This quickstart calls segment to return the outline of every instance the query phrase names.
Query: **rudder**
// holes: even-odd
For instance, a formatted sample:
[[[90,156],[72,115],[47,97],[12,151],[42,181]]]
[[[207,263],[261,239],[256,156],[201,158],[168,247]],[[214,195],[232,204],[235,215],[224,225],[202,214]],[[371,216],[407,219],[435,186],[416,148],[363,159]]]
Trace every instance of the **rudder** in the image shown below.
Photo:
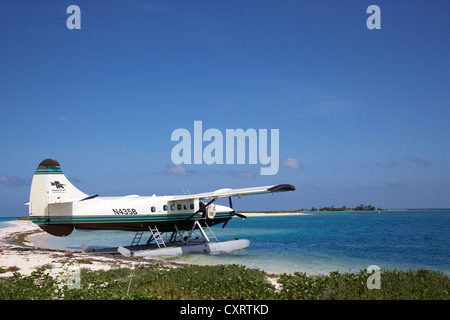
[[[71,213],[71,205],[58,205],[58,210],[52,210],[51,203],[61,200],[75,198],[82,198],[87,197],[87,194],[83,193],[70,183],[61,170],[59,162],[53,159],[45,159],[38,166],[33,177],[30,193],[29,210],[29,216],[32,218],[48,218],[49,224],[46,226],[39,224],[43,229],[50,233],[45,227],[50,225],[50,217],[55,216],[64,216]],[[42,219],[38,219],[39,221],[43,221]],[[68,231],[62,232],[63,233],[67,233]]]

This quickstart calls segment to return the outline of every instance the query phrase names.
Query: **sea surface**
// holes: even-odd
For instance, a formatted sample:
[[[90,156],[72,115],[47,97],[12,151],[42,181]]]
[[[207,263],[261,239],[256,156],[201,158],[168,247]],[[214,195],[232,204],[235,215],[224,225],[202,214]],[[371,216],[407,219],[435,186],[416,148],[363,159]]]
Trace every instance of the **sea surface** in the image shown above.
[[[396,211],[354,212],[313,212],[302,215],[286,216],[249,217],[245,220],[234,218],[224,228],[215,225],[212,229],[219,240],[228,240],[236,238],[249,239],[251,243],[248,248],[228,253],[207,254],[203,253],[195,253],[163,259],[199,264],[215,264],[232,263],[265,270],[272,273],[292,273],[298,271],[314,274],[326,274],[332,271],[355,272],[377,264],[381,269],[414,270],[425,268],[440,271],[450,276],[450,210],[410,210]],[[68,237],[54,237],[45,233],[30,239],[37,245],[54,248],[80,250],[80,245],[85,244],[98,247],[129,245],[134,236],[134,232],[76,230]],[[143,243],[149,235],[144,234]]]
[[[15,217],[0,217],[0,228],[8,227],[10,225],[6,222],[17,220],[19,218]]]

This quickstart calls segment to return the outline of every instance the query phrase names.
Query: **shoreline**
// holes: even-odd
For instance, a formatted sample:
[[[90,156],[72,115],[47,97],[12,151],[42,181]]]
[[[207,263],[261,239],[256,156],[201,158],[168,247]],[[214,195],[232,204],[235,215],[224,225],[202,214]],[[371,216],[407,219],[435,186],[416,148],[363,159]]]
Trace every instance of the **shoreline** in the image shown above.
[[[102,270],[106,271],[116,268],[128,268],[132,269],[137,268],[151,267],[157,264],[163,268],[167,267],[174,268],[180,268],[188,266],[193,264],[186,262],[174,262],[161,259],[138,257],[127,257],[120,255],[113,255],[88,253],[80,251],[73,251],[61,249],[53,249],[34,246],[27,237],[45,232],[40,227],[28,220],[13,220],[13,221],[4,222],[12,225],[4,228],[0,228],[0,269],[7,272],[0,272],[0,278],[12,277],[16,271],[25,276],[29,276],[40,267],[47,266],[52,266],[45,269],[44,273],[48,274],[57,280],[64,280],[71,276],[69,267],[73,265],[82,268],[86,268],[92,271]],[[266,279],[280,291],[279,275],[274,273],[266,272]]]
[[[0,277],[6,277],[13,276],[14,270],[24,275],[30,275],[36,268],[49,264],[53,266],[50,270],[51,275],[56,276],[63,271],[64,267],[72,261],[83,261],[87,259],[88,263],[81,263],[79,267],[94,270],[108,270],[115,266],[128,267],[133,268],[138,264],[146,266],[157,263],[163,266],[178,267],[186,266],[192,264],[187,262],[177,262],[169,261],[163,258],[126,257],[121,255],[95,254],[76,250],[72,250],[48,248],[37,245],[30,240],[29,237],[45,233],[40,227],[29,220],[21,220],[17,220],[5,221],[6,227],[0,229],[0,271]],[[275,216],[284,216],[307,215],[301,212],[255,213],[244,213],[248,217]]]
[[[168,272],[167,276],[172,279],[178,275],[178,271],[184,272],[184,267],[203,264],[183,262],[159,261],[161,260],[138,257],[126,257],[119,255],[104,255],[58,249],[52,249],[33,246],[27,237],[44,232],[39,227],[30,221],[23,220],[7,221],[8,226],[0,229],[0,280],[5,279],[7,285],[16,285],[14,271],[24,276],[33,276],[34,281],[38,283],[44,279],[43,274],[49,274],[60,287],[72,281],[73,267],[93,271],[102,270],[106,271],[117,268],[126,268],[132,270],[122,270],[128,275],[134,275],[133,269],[148,268],[149,271]],[[438,280],[433,282],[433,297],[448,299],[448,289],[444,288],[446,296],[442,296],[442,281],[448,281],[448,277],[438,272],[425,269],[422,273],[407,271],[402,271],[404,275],[408,275],[407,281],[399,284],[395,282],[398,289],[405,295],[405,299],[423,299],[423,297],[415,295],[414,291],[421,292],[430,288],[426,285],[416,284],[419,279],[422,284],[424,273],[430,281],[439,276]],[[298,280],[298,276],[291,274],[287,276],[269,272],[265,272],[265,278],[273,287],[275,297],[282,299],[291,299],[290,290],[297,296],[303,296],[303,287],[307,285],[304,289],[315,293],[314,282],[309,286],[309,279],[318,279],[313,275],[300,275],[302,283],[300,289],[291,288],[283,289]],[[345,280],[342,284],[344,291],[349,289],[347,283],[358,282],[350,286],[352,291],[360,291],[360,279],[356,277],[354,273],[341,273]],[[132,278],[126,278],[126,283],[121,285],[118,297],[128,297],[128,292]],[[327,298],[336,289],[329,275],[324,274],[329,287],[321,297]],[[101,292],[91,297],[92,299],[104,299],[108,297],[109,293]],[[384,299],[398,299],[398,295],[387,290]],[[174,299],[174,295],[158,292],[157,297],[165,299]],[[155,298],[155,294],[146,292],[145,286],[142,290],[144,295],[139,297]],[[396,276],[397,272],[386,270],[386,277]],[[198,291],[192,291],[188,297],[198,298]],[[351,295],[347,299],[360,299],[361,295]],[[367,295],[363,298],[379,299],[379,296]],[[168,280],[164,285],[173,285],[172,280]],[[419,286],[411,292],[411,284]],[[141,287],[133,288],[133,292],[141,291]],[[218,299],[228,299],[229,293],[224,296]],[[26,299],[34,299],[34,296],[26,296]],[[128,287],[127,296],[123,293]],[[206,268],[201,270],[220,270]],[[6,270],[14,266],[15,270]],[[102,278],[102,273],[95,275]],[[11,297],[15,298],[13,289]],[[40,294],[37,299],[43,299]],[[211,299],[208,294],[205,299]],[[88,293],[83,297],[90,297]],[[54,299],[53,295],[47,298]],[[312,295],[310,299],[316,299]],[[180,269],[174,271],[175,267]],[[184,290],[179,293],[184,294]],[[21,295],[19,299],[24,299]]]
[[[308,213],[298,212],[284,212],[274,213],[254,212],[250,213],[242,212],[242,214],[248,217],[252,217],[269,216],[291,216],[304,215],[308,215]]]
[[[187,263],[162,261],[162,260],[137,257],[127,257],[120,255],[106,255],[59,249],[53,249],[34,246],[28,239],[29,236],[41,233],[45,233],[37,225],[30,221],[24,220],[15,220],[6,222],[9,226],[0,229],[0,270],[5,271],[0,273],[0,277],[12,277],[16,271],[25,276],[28,276],[39,267],[51,265],[51,268],[46,268],[45,272],[56,278],[68,276],[68,267],[73,265],[83,268],[87,268],[93,271],[98,270],[109,270],[113,268],[122,267],[134,268],[138,266],[143,267],[151,266],[157,263],[162,266],[175,267],[182,267],[190,264]]]

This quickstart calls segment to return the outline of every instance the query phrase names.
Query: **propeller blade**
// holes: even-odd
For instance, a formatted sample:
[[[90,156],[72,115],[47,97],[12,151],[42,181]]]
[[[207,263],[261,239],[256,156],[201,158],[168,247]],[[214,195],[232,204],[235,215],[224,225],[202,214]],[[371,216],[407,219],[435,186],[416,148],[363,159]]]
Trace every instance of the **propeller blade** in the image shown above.
[[[244,215],[236,212],[233,212],[232,214],[237,216],[245,220],[245,219],[248,217]]]
[[[225,227],[229,221],[231,219],[227,219],[229,220],[226,220],[222,226],[222,228],[226,228]]]
[[[247,217],[244,215],[240,214],[235,211],[234,211],[233,207],[231,197],[229,197],[229,205],[232,210],[233,208],[233,211],[230,213],[233,215],[235,215],[245,220]]]

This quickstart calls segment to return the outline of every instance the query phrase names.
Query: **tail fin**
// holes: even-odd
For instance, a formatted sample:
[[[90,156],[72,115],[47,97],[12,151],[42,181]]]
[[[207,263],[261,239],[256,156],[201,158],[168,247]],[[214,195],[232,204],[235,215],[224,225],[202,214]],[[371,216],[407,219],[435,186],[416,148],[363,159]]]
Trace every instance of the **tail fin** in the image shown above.
[[[42,217],[61,214],[59,209],[54,212],[50,212],[49,204],[56,203],[64,203],[66,199],[80,198],[84,198],[88,195],[79,190],[74,186],[69,181],[62,172],[60,168],[60,164],[55,159],[46,159],[40,163],[33,177],[30,194],[29,211],[29,215],[32,217]]]

